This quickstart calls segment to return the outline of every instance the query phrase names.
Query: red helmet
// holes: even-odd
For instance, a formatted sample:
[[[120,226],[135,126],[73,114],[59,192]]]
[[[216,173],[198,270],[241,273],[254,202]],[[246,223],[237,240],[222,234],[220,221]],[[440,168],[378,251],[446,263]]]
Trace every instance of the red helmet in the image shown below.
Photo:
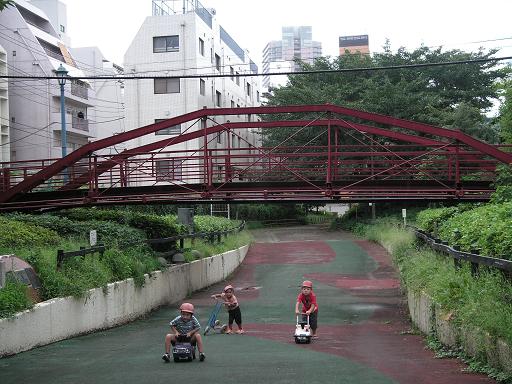
[[[193,314],[194,312],[194,308],[193,304],[189,303],[183,303],[180,307],[180,311],[185,312],[187,312]]]
[[[303,280],[302,287],[308,287],[312,289],[313,287],[313,283],[311,281],[307,280],[305,280],[304,282]]]
[[[231,285],[227,285],[226,287],[225,285],[223,292],[225,292],[230,289],[234,291],[234,287]]]

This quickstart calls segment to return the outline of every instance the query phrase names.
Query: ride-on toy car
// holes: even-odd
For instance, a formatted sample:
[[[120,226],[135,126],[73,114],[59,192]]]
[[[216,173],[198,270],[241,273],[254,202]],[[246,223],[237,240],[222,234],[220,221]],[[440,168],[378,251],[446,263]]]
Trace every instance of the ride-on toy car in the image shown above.
[[[300,314],[302,315],[297,315],[297,319],[295,331],[294,336],[295,341],[297,344],[310,343],[311,341],[311,331],[309,321],[309,315],[305,314]]]
[[[172,348],[173,361],[177,362],[186,361],[191,361],[196,358],[195,349],[195,345],[192,345],[190,341],[186,337],[178,336],[176,343]]]

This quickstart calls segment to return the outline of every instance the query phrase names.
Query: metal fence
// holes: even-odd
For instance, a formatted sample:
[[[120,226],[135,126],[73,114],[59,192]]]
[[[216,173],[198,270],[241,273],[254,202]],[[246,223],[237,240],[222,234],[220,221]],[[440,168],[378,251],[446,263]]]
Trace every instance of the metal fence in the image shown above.
[[[509,278],[512,274],[512,261],[503,259],[478,255],[479,251],[475,249],[470,252],[462,252],[458,246],[450,246],[447,242],[437,238],[435,238],[430,234],[413,226],[408,225],[407,227],[413,230],[417,238],[423,241],[432,248],[432,249],[452,257],[456,268],[460,268],[463,260],[471,263],[471,270],[473,275],[478,275],[479,267],[482,265],[497,269],[503,271]]]

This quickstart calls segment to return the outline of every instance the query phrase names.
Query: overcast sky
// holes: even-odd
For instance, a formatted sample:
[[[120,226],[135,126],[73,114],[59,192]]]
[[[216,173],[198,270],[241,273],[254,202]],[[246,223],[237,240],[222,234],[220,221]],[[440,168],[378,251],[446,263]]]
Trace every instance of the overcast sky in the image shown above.
[[[359,0],[355,1],[335,0],[200,0],[205,7],[216,9],[218,21],[238,43],[242,47],[249,50],[249,56],[261,67],[262,50],[270,40],[281,40],[281,26],[310,25],[313,29],[313,39],[322,43],[323,55],[338,55],[338,36],[348,35],[369,34],[371,52],[381,51],[386,38],[390,39],[393,51],[402,46],[412,50],[423,44],[429,46],[443,45],[448,49],[457,48],[468,51],[476,50],[480,45],[486,48],[503,47],[500,56],[512,56],[512,30],[511,26],[512,0],[432,0],[426,1],[404,0]],[[107,59],[122,65],[124,53],[146,17],[151,15],[151,0],[61,0],[67,5],[69,33],[72,47],[98,46]],[[472,41],[501,40],[470,44]],[[181,6],[182,0],[176,0],[176,4]]]

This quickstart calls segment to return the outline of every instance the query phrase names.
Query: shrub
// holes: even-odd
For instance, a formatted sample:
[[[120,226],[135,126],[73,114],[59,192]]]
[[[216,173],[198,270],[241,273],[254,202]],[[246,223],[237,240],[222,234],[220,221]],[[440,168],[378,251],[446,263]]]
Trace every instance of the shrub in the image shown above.
[[[0,289],[0,318],[9,317],[22,310],[33,307],[32,301],[28,298],[27,287],[24,285],[15,281],[8,281],[2,289]]]
[[[59,237],[55,231],[34,225],[0,217],[0,248],[12,248],[28,246],[33,246],[54,245],[59,241]]]
[[[196,232],[209,232],[224,231],[232,229],[237,226],[240,225],[240,221],[234,221],[223,217],[205,216],[194,216],[194,226]]]
[[[483,255],[505,258],[511,258],[512,254],[512,202],[508,202],[501,204],[487,204],[461,213],[445,221],[440,227],[439,234],[442,239],[447,241],[451,244],[460,246],[462,250],[469,251],[478,247]]]
[[[75,222],[67,218],[48,214],[38,215],[33,215],[17,213],[6,214],[7,218],[18,221],[31,224],[50,229],[56,232],[61,236],[73,236],[82,235],[77,227]]]

